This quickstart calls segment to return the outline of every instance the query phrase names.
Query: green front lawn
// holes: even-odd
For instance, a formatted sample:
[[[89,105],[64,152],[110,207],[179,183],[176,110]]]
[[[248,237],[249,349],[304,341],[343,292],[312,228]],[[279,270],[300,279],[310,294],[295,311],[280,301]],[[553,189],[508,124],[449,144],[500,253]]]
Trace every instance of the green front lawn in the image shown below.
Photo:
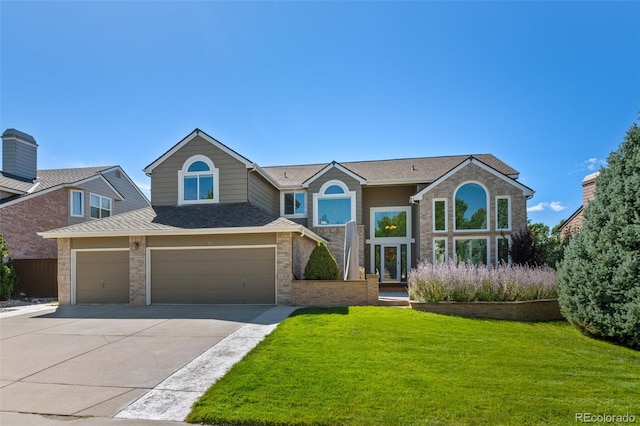
[[[216,424],[423,425],[576,424],[576,413],[619,415],[632,414],[640,423],[640,352],[585,337],[565,322],[531,323],[469,319],[418,312],[408,309],[377,307],[352,307],[328,309],[302,309],[287,319],[253,351],[205,394],[195,405],[187,421]]]

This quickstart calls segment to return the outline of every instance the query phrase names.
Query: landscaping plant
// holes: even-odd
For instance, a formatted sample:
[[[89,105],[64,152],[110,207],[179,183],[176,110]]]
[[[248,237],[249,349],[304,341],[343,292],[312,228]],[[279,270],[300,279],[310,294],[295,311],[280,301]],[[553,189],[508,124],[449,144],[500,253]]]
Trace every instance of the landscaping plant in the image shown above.
[[[312,252],[305,268],[304,275],[306,280],[338,280],[340,275],[340,274],[336,259],[332,255],[328,249],[322,242],[318,242],[317,245]]]
[[[412,300],[424,302],[454,301],[458,302],[487,301],[514,301],[548,299],[557,298],[557,292],[555,272],[552,268],[502,264],[498,267],[490,267],[450,261],[446,263],[422,263],[409,273],[409,293]]]
[[[582,230],[574,234],[565,250],[564,259],[558,270],[559,301],[563,315],[580,330],[594,336],[615,341],[640,350],[640,129],[635,122],[627,133],[618,150],[611,153],[608,158],[608,167],[602,169],[596,180],[595,198],[585,207]]]
[[[9,251],[4,238],[0,234],[0,300],[10,299],[14,289],[14,287],[17,282],[17,277],[10,257],[9,256]]]

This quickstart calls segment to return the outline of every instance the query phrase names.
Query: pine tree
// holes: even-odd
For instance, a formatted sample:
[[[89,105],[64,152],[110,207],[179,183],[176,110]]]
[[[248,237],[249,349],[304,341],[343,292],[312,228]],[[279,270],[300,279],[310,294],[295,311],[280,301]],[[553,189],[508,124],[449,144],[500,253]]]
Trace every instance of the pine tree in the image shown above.
[[[608,167],[601,170],[596,180],[595,198],[585,209],[582,230],[573,236],[566,247],[563,261],[558,270],[559,301],[564,316],[585,333],[632,347],[640,350],[640,128],[634,123],[617,151],[612,152],[608,158]]]
[[[9,250],[4,239],[0,233],[0,300],[10,299],[14,290],[14,287],[17,282],[17,277],[10,257],[9,256]]]
[[[328,249],[322,242],[318,242],[317,245],[312,252],[304,271],[305,279],[310,280],[338,280],[340,275],[339,269],[336,260],[332,255]]]

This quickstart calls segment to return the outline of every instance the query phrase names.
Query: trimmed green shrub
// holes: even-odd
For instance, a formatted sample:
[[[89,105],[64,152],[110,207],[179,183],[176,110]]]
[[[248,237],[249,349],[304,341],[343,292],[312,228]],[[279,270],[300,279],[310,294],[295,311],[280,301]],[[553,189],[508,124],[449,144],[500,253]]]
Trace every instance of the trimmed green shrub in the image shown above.
[[[305,279],[310,280],[338,280],[340,275],[340,274],[336,259],[332,255],[328,249],[322,242],[318,242],[317,245],[312,252],[304,271]]]
[[[10,299],[14,290],[14,286],[17,282],[17,278],[11,259],[8,257],[9,251],[4,238],[0,234],[0,300]]]
[[[640,350],[640,128],[634,123],[627,133],[618,150],[611,153],[608,158],[608,167],[601,170],[596,180],[595,199],[585,208],[582,230],[574,234],[569,242],[558,271],[559,300],[562,313],[573,324],[587,334],[620,343]]]

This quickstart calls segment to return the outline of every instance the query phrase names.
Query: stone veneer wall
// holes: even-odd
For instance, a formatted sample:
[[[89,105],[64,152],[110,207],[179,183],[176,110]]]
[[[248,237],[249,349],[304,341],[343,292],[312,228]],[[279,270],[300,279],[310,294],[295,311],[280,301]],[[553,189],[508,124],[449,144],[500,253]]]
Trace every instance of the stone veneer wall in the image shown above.
[[[65,187],[11,205],[0,208],[0,232],[6,241],[10,251],[10,256],[15,259],[55,259],[57,255],[56,241],[51,239],[44,239],[36,234],[38,232],[47,231],[69,225],[69,215],[68,211],[69,201],[68,191]]]
[[[310,281],[300,280],[294,280],[291,284],[291,304],[295,306],[349,306],[378,305],[378,275],[372,274],[368,274],[365,280],[335,281],[330,281],[314,280]]]
[[[276,258],[277,267],[276,274],[276,304],[281,305],[287,305],[291,303],[291,282],[293,278],[293,267],[292,263],[293,245],[292,233],[277,233],[276,236],[277,253]]]
[[[454,258],[454,237],[466,238],[489,237],[489,263],[496,263],[496,238],[501,236],[501,231],[496,231],[496,196],[511,196],[511,230],[503,232],[507,239],[511,233],[527,227],[526,199],[521,190],[500,178],[471,163],[426,193],[420,202],[419,217],[419,246],[418,261],[433,260],[433,238],[446,238],[449,258]],[[488,231],[454,231],[454,193],[457,187],[468,181],[480,182],[485,186],[488,192],[489,218]],[[447,232],[433,232],[433,198],[447,198]]]
[[[57,275],[58,287],[58,305],[71,305],[71,242],[69,238],[58,238],[57,243],[58,251],[57,249],[58,267]]]
[[[341,276],[342,278],[344,275],[344,250],[345,234],[346,226],[324,226],[322,227],[314,227],[310,229],[318,235],[326,239],[328,243],[327,246],[337,261]],[[364,267],[365,228],[363,225],[358,225],[357,228],[359,247],[359,265]]]
[[[142,236],[129,236],[129,273],[130,295],[130,304],[137,305],[146,305],[147,298],[146,277],[146,237]],[[135,242],[138,244],[138,248],[134,249]]]

